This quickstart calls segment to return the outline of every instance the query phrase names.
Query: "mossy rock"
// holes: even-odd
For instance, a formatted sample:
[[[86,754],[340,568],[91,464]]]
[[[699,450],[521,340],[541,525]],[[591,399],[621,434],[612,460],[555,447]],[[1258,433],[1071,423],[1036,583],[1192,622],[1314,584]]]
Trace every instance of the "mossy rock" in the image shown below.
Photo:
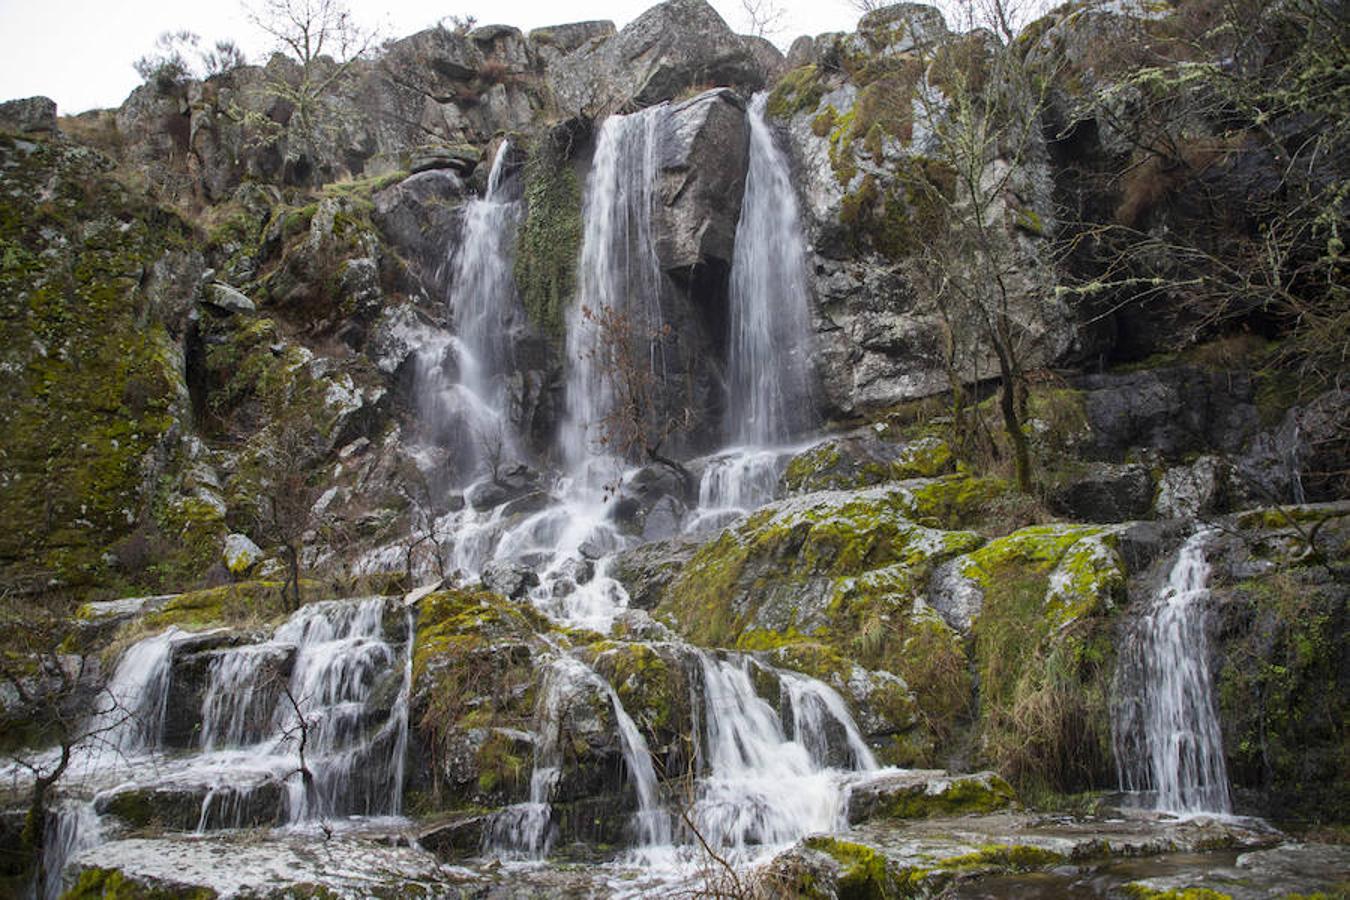
[[[1099,528],[1060,525],[1027,527],[988,544],[956,563],[961,572],[977,584],[984,600],[971,628],[974,662],[980,688],[980,735],[983,758],[1024,789],[1034,787],[1066,792],[1085,789],[1112,777],[1110,724],[1108,718],[1110,677],[1114,667],[1113,614],[1124,596],[1126,573],[1113,533]]]
[[[526,213],[519,230],[515,266],[515,278],[528,319],[540,332],[560,342],[563,332],[564,312],[572,300],[576,285],[576,267],[582,239],[582,202],[580,182],[567,157],[560,137],[546,132],[534,139],[524,173]]]
[[[935,477],[951,472],[955,462],[947,443],[935,437],[924,438],[904,444],[893,444],[879,439],[874,430],[869,428],[859,433],[830,439],[800,453],[789,462],[780,481],[783,491],[792,494],[826,490],[857,489],[900,480]]]
[[[786,119],[800,112],[814,112],[826,91],[824,73],[814,65],[806,65],[784,74],[766,101],[766,112],[771,118]]]
[[[62,900],[214,900],[218,895],[215,890],[204,887],[182,887],[174,885],[149,884],[134,879],[115,869],[89,867],[81,870],[76,884],[62,896]]]
[[[173,626],[192,631],[227,625],[268,624],[285,617],[288,613],[283,582],[249,581],[235,584],[189,592],[174,597],[130,626],[133,632],[156,633]]]
[[[1208,888],[1196,887],[1165,889],[1156,889],[1140,883],[1135,882],[1124,885],[1123,890],[1125,896],[1137,900],[1232,900],[1232,894],[1219,892]]]
[[[885,857],[873,848],[860,844],[823,836],[809,838],[804,842],[806,847],[826,854],[839,866],[835,879],[835,895],[842,900],[863,900],[867,898],[882,898],[899,895],[895,876]]]
[[[772,663],[820,678],[850,699],[867,732],[884,737],[883,757],[894,763],[926,764],[969,714],[971,683],[964,641],[923,602],[931,573],[938,564],[979,547],[983,539],[972,533],[928,528],[909,520],[930,480],[859,491],[815,493],[770,505],[733,526],[700,548],[666,585],[655,613],[697,644],[767,652]],[[917,717],[923,728],[906,732]]]
[[[842,582],[885,568],[911,585],[918,585],[935,564],[978,546],[982,539],[968,532],[944,532],[914,524],[909,517],[919,504],[914,497],[928,486],[910,484],[852,492],[822,492],[771,504],[726,530],[699,549],[666,588],[656,612],[695,642],[708,646],[732,646],[750,629],[766,629],[786,633],[794,627],[804,634],[818,634],[842,610],[836,594],[859,587],[855,582]]]
[[[1218,709],[1228,773],[1239,809],[1301,825],[1344,825],[1350,805],[1350,786],[1344,777],[1350,758],[1344,725],[1350,712],[1350,673],[1345,664],[1348,591],[1343,577],[1316,566],[1280,566],[1232,585],[1215,586],[1214,607],[1219,624],[1213,650]]]
[[[412,723],[419,738],[416,744],[429,762],[415,771],[408,789],[419,794],[425,811],[454,810],[472,806],[499,806],[525,799],[528,787],[531,753],[517,737],[532,726],[538,672],[535,659],[545,648],[539,636],[554,630],[548,620],[533,607],[484,590],[449,589],[421,598],[413,647]]]
[[[1007,809],[1017,803],[1017,794],[1004,778],[990,772],[967,775],[947,775],[941,772],[914,771],[902,773],[857,786],[851,796],[848,819],[854,824],[875,819],[903,820],[986,814]]]
[[[109,174],[110,161],[90,149],[58,142],[37,143],[0,137],[0,265],[0,361],[9,373],[0,392],[0,438],[7,474],[0,486],[0,517],[8,524],[0,538],[0,556],[16,583],[29,579],[85,586],[108,579],[107,548],[131,532],[146,512],[146,462],[159,451],[178,418],[185,393],[179,353],[162,323],[149,319],[152,300],[143,285],[157,260],[188,245],[189,227],[177,217],[128,190]]]
[[[680,652],[674,645],[657,645],[635,642],[602,641],[589,647],[592,668],[611,684],[626,710],[645,735],[652,736],[649,744],[654,751],[661,751],[692,733],[696,727],[690,702],[690,685],[686,674],[689,663],[679,657]]]

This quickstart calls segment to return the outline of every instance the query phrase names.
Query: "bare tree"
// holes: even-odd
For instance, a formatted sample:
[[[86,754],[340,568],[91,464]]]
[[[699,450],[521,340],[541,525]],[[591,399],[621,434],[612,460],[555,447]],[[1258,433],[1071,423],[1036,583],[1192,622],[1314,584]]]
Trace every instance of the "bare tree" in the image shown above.
[[[234,41],[226,39],[217,40],[211,48],[199,50],[200,36],[188,30],[163,32],[157,39],[154,52],[140,57],[132,66],[145,82],[153,84],[161,91],[167,91],[195,77],[210,77],[221,74],[246,63],[244,54]]]
[[[200,40],[199,34],[186,30],[162,32],[157,38],[154,51],[141,57],[133,63],[133,68],[146,83],[154,84],[161,92],[167,91],[191,78],[194,73],[194,67],[190,57]]]
[[[674,400],[664,378],[653,369],[654,348],[671,335],[669,324],[651,328],[640,327],[629,312],[613,308],[594,309],[584,305],[582,316],[596,328],[595,342],[587,354],[597,365],[612,394],[612,404],[599,423],[599,444],[617,455],[635,462],[653,462],[665,465],[681,477],[687,486],[692,484],[692,477],[686,468],[662,451],[673,435],[689,431],[693,424],[694,416],[691,404]]]
[[[1317,391],[1343,377],[1350,352],[1350,269],[1344,226],[1350,212],[1350,95],[1345,88],[1350,46],[1337,5],[1319,0],[1293,0],[1275,5],[1251,0],[1225,0],[1207,7],[1208,18],[1178,8],[1163,35],[1146,20],[1122,17],[1110,47],[1099,48],[1093,63],[1105,73],[1103,87],[1083,97],[1079,117],[1095,119],[1129,148],[1095,188],[1119,199],[1109,220],[1081,222],[1069,250],[1093,262],[1064,291],[1115,307],[1151,308],[1166,316],[1179,347],[1243,321],[1284,336],[1283,361],[1297,365],[1303,384]]]
[[[267,92],[291,107],[292,113],[287,132],[307,152],[327,138],[329,126],[323,114],[325,98],[351,75],[355,65],[377,45],[378,33],[357,23],[344,0],[260,0],[259,4],[248,9],[249,20],[275,41],[277,46],[298,65],[299,71],[294,77],[279,73],[272,75],[264,86]],[[235,109],[234,113],[266,140],[279,136],[282,127],[260,112],[247,112]]]
[[[1017,487],[1027,493],[1032,485],[1029,441],[1024,429],[1026,360],[1039,337],[1036,323],[1028,318],[1026,273],[1039,268],[1018,232],[1020,209],[1016,179],[1034,159],[1052,81],[1045,71],[1032,69],[1015,46],[983,37],[989,24],[1001,31],[1020,16],[1017,8],[1001,0],[965,0],[958,8],[969,33],[935,48],[920,48],[927,75],[916,94],[936,137],[926,171],[912,173],[907,182],[911,197],[930,213],[925,253],[914,261],[915,272],[933,298],[948,329],[947,360],[958,416],[964,411],[964,381],[986,353],[993,357],[999,383],[998,409],[1010,448]],[[940,81],[941,91],[930,89],[932,81]]]
[[[440,531],[430,488],[426,478],[419,473],[419,477],[411,479],[410,489],[406,493],[409,503],[409,528],[404,547],[405,579],[409,589],[413,585],[419,559],[430,553],[437,575],[443,580],[447,577],[444,548],[444,542],[449,536]]]
[[[489,473],[494,483],[501,483],[501,468],[506,460],[508,447],[505,428],[502,422],[498,419],[489,424],[485,424],[475,428],[475,438],[481,459],[488,467]]]
[[[286,562],[286,578],[283,588],[283,600],[291,611],[301,606],[301,559],[307,538],[323,517],[316,509],[319,491],[311,481],[310,466],[315,460],[312,428],[297,415],[292,413],[283,415],[272,424],[269,444],[265,454],[265,468],[260,477],[260,493],[255,502],[253,513],[254,526],[264,542],[281,547]]]
[[[88,654],[62,652],[73,636],[74,629],[68,611],[60,608],[47,609],[47,600],[16,602],[8,596],[0,597],[4,639],[0,651],[0,681],[7,683],[22,712],[22,722],[8,722],[6,728],[20,726],[37,737],[35,749],[22,742],[7,751],[12,763],[30,774],[32,781],[19,852],[27,857],[39,888],[61,873],[48,871],[44,834],[55,790],[69,772],[77,751],[106,744],[106,736],[120,728],[131,715],[107,688],[94,692],[89,686],[92,661]]]
[[[740,0],[742,10],[749,25],[749,34],[768,39],[782,32],[787,24],[787,9],[777,0]]]

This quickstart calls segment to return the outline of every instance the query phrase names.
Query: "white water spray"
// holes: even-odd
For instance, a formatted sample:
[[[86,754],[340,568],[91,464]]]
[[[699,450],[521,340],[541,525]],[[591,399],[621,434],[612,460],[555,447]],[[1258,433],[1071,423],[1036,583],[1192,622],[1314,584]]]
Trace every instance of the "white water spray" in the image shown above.
[[[736,236],[730,288],[730,338],[728,355],[730,394],[727,409],[727,432],[735,443],[759,446],[779,444],[812,425],[809,400],[810,296],[806,262],[806,247],[787,157],[777,146],[764,114],[767,94],[756,94],[749,105],[750,147],[749,171]]]
[[[1117,669],[1113,732],[1121,789],[1150,794],[1155,809],[1183,813],[1228,813],[1232,807],[1210,672],[1205,624],[1210,568],[1205,558],[1205,545],[1212,535],[1203,529],[1189,538],[1181,548],[1166,585],[1128,635]]]

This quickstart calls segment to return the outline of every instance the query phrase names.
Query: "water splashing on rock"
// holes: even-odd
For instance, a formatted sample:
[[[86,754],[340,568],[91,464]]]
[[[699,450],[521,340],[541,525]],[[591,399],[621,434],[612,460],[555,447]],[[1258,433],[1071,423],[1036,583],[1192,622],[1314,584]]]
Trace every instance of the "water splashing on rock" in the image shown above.
[[[1204,550],[1213,533],[1202,529],[1184,542],[1162,590],[1129,632],[1117,667],[1113,732],[1121,788],[1147,796],[1155,809],[1181,813],[1230,813],[1231,803],[1212,680],[1208,664],[1208,641],[1205,630],[1210,570]]]

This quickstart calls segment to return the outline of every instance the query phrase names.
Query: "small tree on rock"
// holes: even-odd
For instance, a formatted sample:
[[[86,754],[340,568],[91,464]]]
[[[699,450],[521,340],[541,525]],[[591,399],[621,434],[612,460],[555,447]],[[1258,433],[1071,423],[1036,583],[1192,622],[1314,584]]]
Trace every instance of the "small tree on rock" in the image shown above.
[[[608,307],[596,309],[584,305],[582,315],[595,329],[595,343],[586,353],[596,364],[611,393],[611,404],[598,424],[598,443],[616,455],[633,462],[652,462],[664,465],[678,474],[688,487],[693,478],[686,468],[663,452],[670,438],[691,429],[694,422],[692,403],[673,400],[665,378],[654,370],[652,363],[654,348],[671,336],[671,326],[642,327],[628,311]]]

